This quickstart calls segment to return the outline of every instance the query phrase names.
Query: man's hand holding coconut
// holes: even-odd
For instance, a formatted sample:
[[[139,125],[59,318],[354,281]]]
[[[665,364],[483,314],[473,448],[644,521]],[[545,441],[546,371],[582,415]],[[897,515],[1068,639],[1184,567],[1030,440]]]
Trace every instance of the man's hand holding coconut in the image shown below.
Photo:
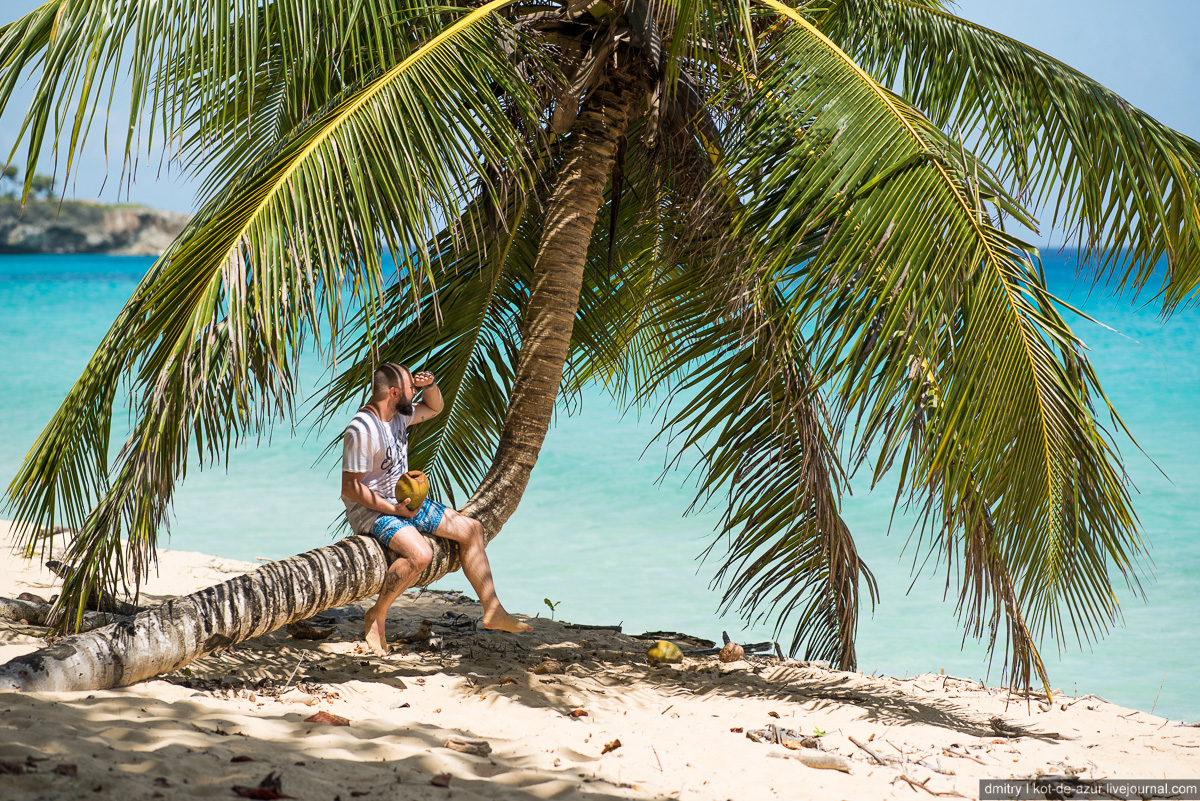
[[[436,536],[458,542],[462,569],[482,603],[484,628],[515,632],[530,631],[531,627],[507,614],[497,597],[486,552],[482,527],[477,521],[426,497],[429,483],[421,471],[407,471],[407,429],[440,414],[445,404],[432,372],[414,373],[405,366],[387,362],[373,373],[371,401],[354,416],[344,433],[343,450],[342,498],[352,530],[373,537],[398,556],[389,568],[376,604],[365,615],[365,637],[368,647],[379,656],[388,654],[385,629],[387,610],[429,564],[433,553],[426,536]],[[416,392],[421,391],[421,400],[414,403]]]

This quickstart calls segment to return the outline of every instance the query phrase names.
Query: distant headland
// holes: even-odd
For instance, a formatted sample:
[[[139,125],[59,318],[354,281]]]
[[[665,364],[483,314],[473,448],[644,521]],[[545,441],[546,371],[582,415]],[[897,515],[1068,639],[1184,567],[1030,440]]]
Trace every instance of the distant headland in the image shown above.
[[[68,254],[85,253],[127,255],[159,255],[166,249],[190,219],[189,215],[134,205],[113,205],[84,201],[30,200],[23,205],[15,200],[0,200],[0,254]]]

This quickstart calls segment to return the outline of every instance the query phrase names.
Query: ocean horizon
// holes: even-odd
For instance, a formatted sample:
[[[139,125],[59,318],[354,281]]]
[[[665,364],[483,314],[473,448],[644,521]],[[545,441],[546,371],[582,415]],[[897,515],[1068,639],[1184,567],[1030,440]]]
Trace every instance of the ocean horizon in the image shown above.
[[[622,624],[627,632],[678,631],[717,640],[724,629],[741,642],[777,639],[786,649],[791,630],[776,635],[769,621],[748,626],[735,615],[719,615],[720,591],[709,586],[720,560],[696,561],[713,539],[719,511],[683,516],[696,494],[686,469],[664,471],[670,454],[662,444],[647,445],[658,430],[652,415],[620,409],[598,388],[584,392],[578,413],[558,415],[519,509],[489,548],[500,596],[511,611],[584,623]],[[1052,687],[1179,719],[1200,720],[1200,688],[1193,680],[1200,649],[1200,583],[1194,580],[1200,568],[1200,436],[1190,419],[1200,400],[1200,310],[1189,307],[1163,320],[1154,306],[1118,298],[1076,277],[1072,253],[1043,253],[1049,289],[1104,325],[1068,315],[1068,321],[1087,345],[1100,382],[1138,443],[1117,437],[1148,547],[1144,599],[1115,579],[1124,619],[1101,641],[1059,650],[1051,642],[1042,645]],[[78,256],[0,256],[0,352],[6,380],[0,387],[0,473],[6,486],[153,258]],[[268,441],[241,444],[227,465],[192,467],[177,494],[170,534],[159,539],[162,547],[248,560],[281,558],[332,542],[341,511],[338,454],[321,457],[331,433],[279,427]],[[945,596],[945,570],[929,564],[914,581],[912,567],[926,556],[909,538],[913,520],[901,510],[893,516],[894,483],[872,489],[860,478],[844,501],[843,513],[863,558],[879,580],[880,604],[862,608],[858,641],[859,670],[901,676],[937,671],[996,684],[1002,681],[1003,646],[989,664],[983,644],[964,636],[955,616],[956,587]],[[460,572],[433,586],[471,591]],[[305,374],[306,387],[318,384],[319,374]]]

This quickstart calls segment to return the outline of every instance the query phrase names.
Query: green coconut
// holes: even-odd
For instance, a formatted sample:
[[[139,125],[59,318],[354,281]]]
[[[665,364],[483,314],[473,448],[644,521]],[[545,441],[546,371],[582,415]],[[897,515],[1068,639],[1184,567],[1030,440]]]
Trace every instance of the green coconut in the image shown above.
[[[417,469],[406,473],[399,478],[396,484],[395,495],[397,501],[401,502],[406,498],[410,499],[407,508],[411,511],[417,511],[425,500],[429,492],[429,481],[425,474]]]

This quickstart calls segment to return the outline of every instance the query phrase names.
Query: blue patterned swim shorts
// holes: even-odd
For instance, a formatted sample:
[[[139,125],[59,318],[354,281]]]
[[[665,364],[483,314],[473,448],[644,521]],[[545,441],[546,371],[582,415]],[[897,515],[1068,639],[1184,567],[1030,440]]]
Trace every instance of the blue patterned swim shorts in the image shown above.
[[[426,499],[414,517],[405,519],[398,516],[382,515],[376,520],[371,534],[384,545],[387,549],[392,538],[400,529],[406,526],[414,526],[421,534],[434,535],[443,518],[446,508],[442,503]]]

